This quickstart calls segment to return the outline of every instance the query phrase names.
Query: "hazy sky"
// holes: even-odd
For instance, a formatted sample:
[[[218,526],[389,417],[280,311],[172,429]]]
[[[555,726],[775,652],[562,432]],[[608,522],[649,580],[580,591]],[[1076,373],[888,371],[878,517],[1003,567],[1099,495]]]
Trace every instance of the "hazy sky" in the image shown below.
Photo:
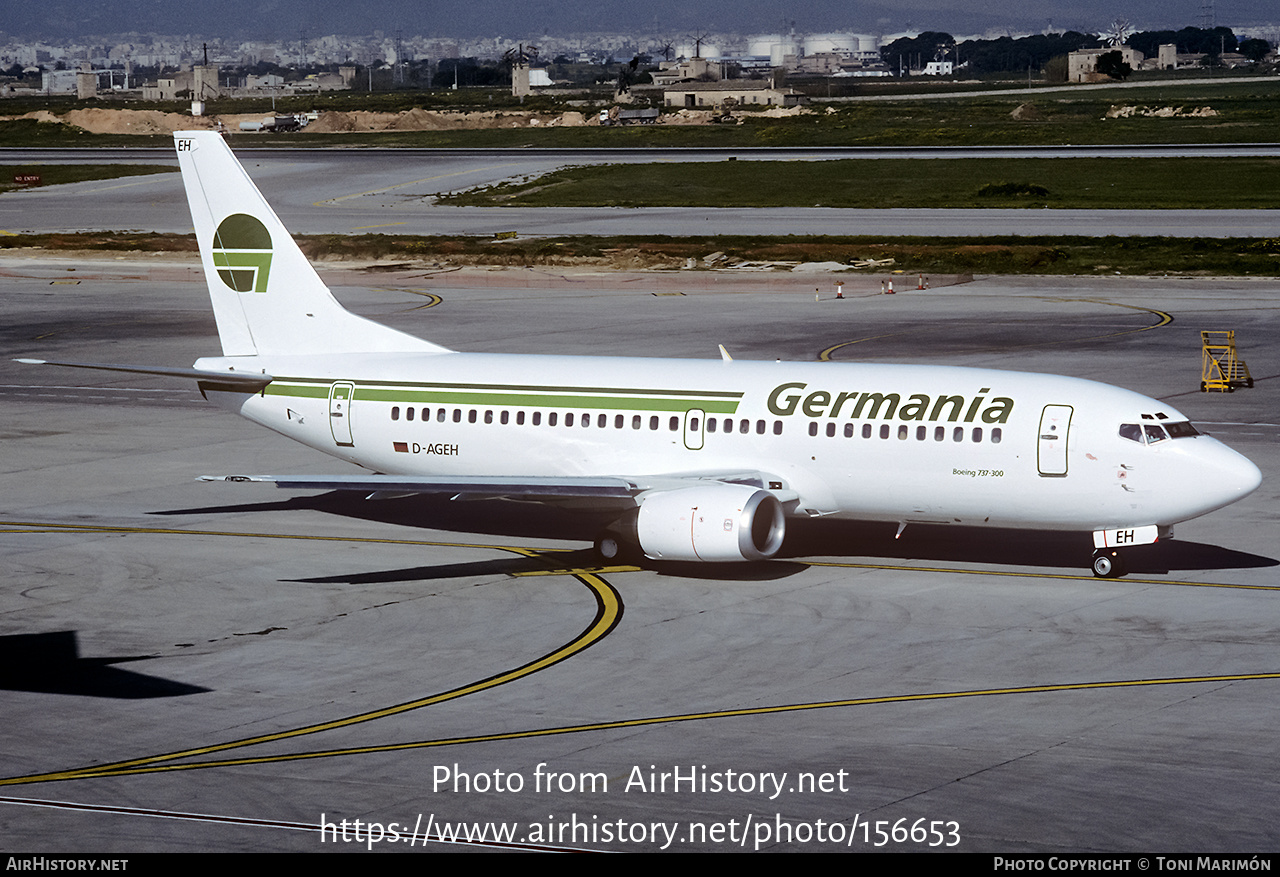
[[[881,34],[913,29],[945,30],[959,35],[1006,28],[1015,31],[1065,30],[1099,31],[1121,16],[1140,29],[1166,29],[1200,24],[1203,0],[874,0],[808,0],[789,5],[771,0],[650,0],[643,2],[560,0],[449,0],[198,0],[186,3],[160,0],[3,0],[0,31],[11,35],[72,37],[130,31],[271,39],[295,39],[303,29],[308,36],[404,31],[405,35],[522,37],[590,31],[623,32],[674,39],[695,32],[763,33],[781,31],[793,21],[798,32],[849,31]],[[1215,0],[1218,24],[1276,22],[1280,17],[1277,0]]]

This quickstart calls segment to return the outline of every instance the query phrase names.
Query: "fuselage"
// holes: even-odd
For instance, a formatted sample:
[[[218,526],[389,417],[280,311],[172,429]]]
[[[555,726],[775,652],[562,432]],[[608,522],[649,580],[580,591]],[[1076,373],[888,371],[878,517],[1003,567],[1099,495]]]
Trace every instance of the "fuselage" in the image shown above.
[[[210,398],[279,433],[372,471],[396,475],[649,476],[756,470],[799,497],[795,512],[854,519],[1073,530],[1172,525],[1234,502],[1258,487],[1261,473],[1250,461],[1190,426],[1186,417],[1162,402],[1120,388],[1076,378],[983,369],[873,364],[801,363],[445,353],[207,358],[196,364],[205,369],[264,372],[276,378],[261,394],[209,392]]]

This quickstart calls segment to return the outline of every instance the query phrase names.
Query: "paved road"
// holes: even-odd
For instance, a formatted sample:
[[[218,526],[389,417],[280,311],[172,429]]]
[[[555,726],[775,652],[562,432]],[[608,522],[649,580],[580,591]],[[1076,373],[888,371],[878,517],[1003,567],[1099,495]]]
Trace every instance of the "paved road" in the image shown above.
[[[436,206],[435,194],[539,174],[564,165],[616,161],[654,161],[715,160],[734,157],[768,160],[821,160],[850,157],[958,158],[979,155],[1007,156],[1260,155],[1280,155],[1280,145],[1233,147],[1068,147],[1049,150],[1014,148],[997,149],[749,150],[245,150],[241,154],[249,171],[287,225],[297,233],[491,234],[512,229],[526,235],[595,235],[654,234],[680,236],[730,234],[1047,235],[1280,236],[1280,210],[1219,211],[955,210],[793,208],[759,209],[667,208],[461,208]],[[185,233],[191,228],[180,180],[176,174],[86,183],[0,195],[0,233],[94,230],[146,230]],[[49,160],[173,161],[167,150],[56,150],[47,154]],[[32,161],[35,153],[26,150],[0,160]]]

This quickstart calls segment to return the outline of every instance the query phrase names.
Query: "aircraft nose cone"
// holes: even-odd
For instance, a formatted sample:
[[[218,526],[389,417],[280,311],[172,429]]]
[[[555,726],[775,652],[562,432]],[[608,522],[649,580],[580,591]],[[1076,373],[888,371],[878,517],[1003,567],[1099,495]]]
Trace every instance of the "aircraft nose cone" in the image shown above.
[[[1261,470],[1251,460],[1223,445],[1217,444],[1217,452],[1209,459],[1210,469],[1207,481],[1216,496],[1218,507],[1235,502],[1254,492],[1261,485],[1262,475]]]
[[[1258,489],[1262,481],[1262,474],[1260,468],[1250,460],[1240,455],[1233,471],[1238,498],[1244,497]]]

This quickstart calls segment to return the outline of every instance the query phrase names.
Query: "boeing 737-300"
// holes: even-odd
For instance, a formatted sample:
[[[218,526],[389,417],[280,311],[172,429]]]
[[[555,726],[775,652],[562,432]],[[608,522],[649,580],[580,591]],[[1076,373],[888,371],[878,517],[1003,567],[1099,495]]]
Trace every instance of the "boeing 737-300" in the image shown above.
[[[788,517],[807,516],[909,524],[915,522],[1091,532],[1096,546],[1091,566],[1098,577],[1124,574],[1123,549],[1171,536],[1173,525],[1233,503],[1259,487],[1261,472],[1252,462],[1197,429],[1175,408],[1137,393],[1082,379],[976,368],[840,363],[800,363],[458,353],[349,313],[334,299],[218,132],[176,132],[175,141],[223,352],[184,370],[83,363],[55,363],[194,378],[206,398],[282,435],[361,467],[368,473],[309,477],[257,475],[204,476],[209,480],[274,482],[280,488],[360,491],[371,498],[420,494],[514,499],[586,507],[599,517],[598,551],[607,559],[635,550],[649,559],[716,562],[764,560],[780,551]]]

